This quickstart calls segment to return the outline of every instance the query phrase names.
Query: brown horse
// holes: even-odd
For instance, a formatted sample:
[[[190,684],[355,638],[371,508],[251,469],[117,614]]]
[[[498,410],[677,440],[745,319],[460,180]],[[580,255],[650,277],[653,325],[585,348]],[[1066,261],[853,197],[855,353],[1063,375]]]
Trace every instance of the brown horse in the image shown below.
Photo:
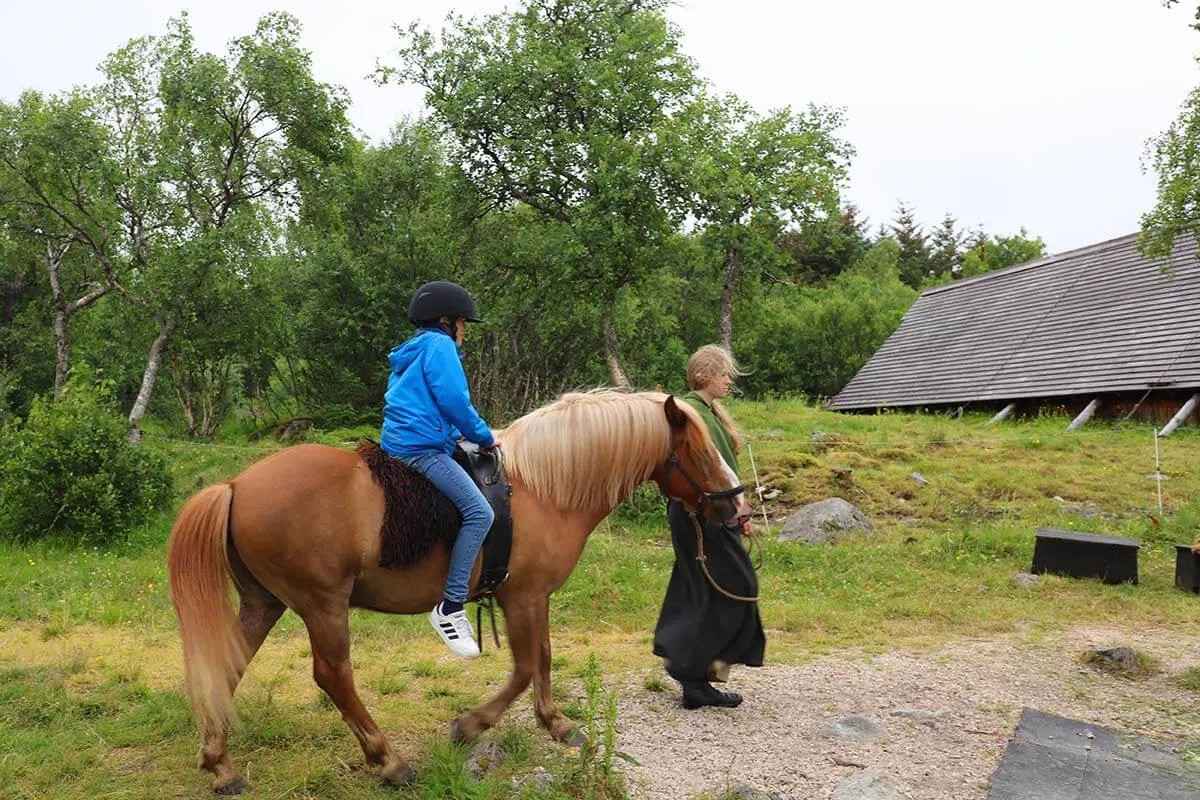
[[[355,453],[323,445],[301,445],[270,455],[232,479],[202,489],[182,506],[171,535],[168,564],[172,598],[180,625],[188,691],[203,737],[199,767],[214,773],[213,788],[221,794],[239,794],[247,785],[228,757],[227,738],[235,691],[248,663],[286,608],[300,615],[310,635],[314,680],[333,702],[384,780],[401,785],[412,780],[413,770],[378,728],[355,689],[350,657],[348,616],[351,606],[404,614],[427,612],[440,598],[448,567],[448,548],[434,546],[412,566],[394,570],[379,567],[385,494],[369,469]],[[513,538],[509,580],[495,593],[505,617],[514,670],[493,698],[458,717],[451,729],[455,739],[471,739],[495,724],[512,702],[533,682],[536,717],[557,741],[579,740],[575,724],[560,712],[551,694],[548,598],[573,571],[591,530],[639,485],[653,479],[663,493],[724,522],[748,517],[735,474],[723,463],[696,412],[665,394],[601,391],[568,395],[517,420],[499,436],[512,489]],[[227,592],[231,580],[241,600],[236,614]]]

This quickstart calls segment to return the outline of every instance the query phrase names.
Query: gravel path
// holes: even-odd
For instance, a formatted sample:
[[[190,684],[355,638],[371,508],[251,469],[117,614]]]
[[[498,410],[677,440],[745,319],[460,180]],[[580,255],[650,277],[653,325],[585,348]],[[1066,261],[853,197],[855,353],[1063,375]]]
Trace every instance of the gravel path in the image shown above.
[[[736,669],[727,688],[742,692],[746,702],[737,709],[682,710],[676,685],[656,694],[637,684],[626,687],[619,712],[619,747],[639,762],[626,768],[632,797],[685,799],[705,791],[716,794],[743,781],[797,799],[831,798],[838,785],[864,768],[888,776],[899,796],[915,800],[985,800],[988,784],[1024,706],[1154,738],[1200,740],[1200,715],[1195,711],[1197,694],[1175,684],[1170,675],[1200,664],[1200,636],[1195,632],[1078,628],[1037,643],[1017,634],[957,642],[929,652],[890,652],[878,655],[839,653],[815,659],[803,665]],[[1077,658],[1085,649],[1127,644],[1160,659],[1166,674],[1136,682],[1117,679],[1082,666]],[[878,742],[845,742],[821,735],[821,726],[848,715],[870,716],[886,724],[888,737]],[[937,719],[919,721],[890,715],[896,709],[920,709],[937,713]]]

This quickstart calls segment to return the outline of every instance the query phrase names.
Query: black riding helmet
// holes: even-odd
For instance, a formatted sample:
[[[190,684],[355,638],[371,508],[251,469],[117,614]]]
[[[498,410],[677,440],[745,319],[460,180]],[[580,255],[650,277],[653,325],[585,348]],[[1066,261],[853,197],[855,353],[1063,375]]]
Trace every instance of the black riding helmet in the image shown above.
[[[411,323],[416,326],[436,321],[441,317],[461,318],[474,323],[483,322],[476,315],[475,305],[469,292],[460,285],[447,281],[433,281],[424,284],[417,289],[410,302],[408,316]]]

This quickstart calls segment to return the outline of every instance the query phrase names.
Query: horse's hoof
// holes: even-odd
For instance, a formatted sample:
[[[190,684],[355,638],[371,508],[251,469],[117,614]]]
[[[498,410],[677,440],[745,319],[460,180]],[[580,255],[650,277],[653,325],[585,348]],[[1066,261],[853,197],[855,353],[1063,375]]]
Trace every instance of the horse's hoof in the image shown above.
[[[237,796],[246,792],[250,788],[244,777],[239,777],[224,785],[214,789],[215,794],[219,796]]]
[[[391,786],[400,787],[405,787],[410,785],[415,779],[415,770],[411,765],[406,763],[404,766],[389,775],[383,776],[384,782]]]
[[[582,732],[579,728],[574,728],[566,735],[559,740],[568,747],[575,749],[581,749],[587,745],[589,741],[587,735]]]
[[[457,718],[451,723],[450,730],[450,741],[456,744],[462,744],[471,741],[474,737],[468,735],[465,728]]]

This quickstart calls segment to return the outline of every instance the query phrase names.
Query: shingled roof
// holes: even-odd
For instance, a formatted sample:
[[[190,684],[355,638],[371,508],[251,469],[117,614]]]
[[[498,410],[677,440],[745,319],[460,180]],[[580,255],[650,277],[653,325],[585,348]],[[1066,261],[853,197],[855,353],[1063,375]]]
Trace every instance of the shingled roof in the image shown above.
[[[1099,394],[1157,388],[1174,390],[1200,388],[1200,271],[1195,240],[1180,237],[1166,273],[1161,262],[1150,262],[1137,249],[1133,235],[927,290],[917,299],[893,334],[830,404],[836,410],[938,405]]]

